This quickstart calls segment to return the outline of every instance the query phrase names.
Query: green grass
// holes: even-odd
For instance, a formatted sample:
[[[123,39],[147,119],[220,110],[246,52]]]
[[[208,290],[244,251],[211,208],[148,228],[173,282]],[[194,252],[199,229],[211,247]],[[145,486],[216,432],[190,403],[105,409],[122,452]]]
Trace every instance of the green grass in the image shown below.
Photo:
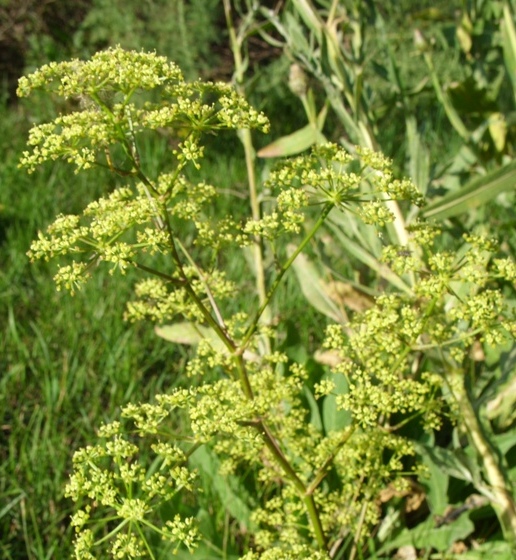
[[[56,291],[51,279],[54,267],[47,263],[30,264],[25,254],[31,241],[53,218],[57,212],[74,212],[101,190],[99,179],[79,178],[64,166],[46,168],[30,177],[17,168],[17,159],[24,143],[26,124],[15,112],[1,115],[8,137],[4,134],[0,167],[0,263],[0,458],[0,556],[6,560],[56,558],[68,558],[71,533],[67,523],[72,504],[62,496],[70,469],[73,450],[92,440],[98,424],[116,417],[120,406],[130,401],[146,400],[175,384],[187,354],[183,347],[175,347],[156,337],[148,325],[126,325],[122,319],[124,304],[131,292],[134,274],[122,279],[110,276],[107,270],[99,270],[90,284],[74,297]]]

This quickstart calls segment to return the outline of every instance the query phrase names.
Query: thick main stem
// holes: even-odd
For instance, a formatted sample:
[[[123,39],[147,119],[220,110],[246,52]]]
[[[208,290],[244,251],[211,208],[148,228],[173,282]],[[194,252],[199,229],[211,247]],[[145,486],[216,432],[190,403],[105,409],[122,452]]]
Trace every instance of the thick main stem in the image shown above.
[[[238,132],[244,149],[249,191],[252,220],[258,221],[261,217],[261,213],[257,187],[255,168],[255,152],[253,146],[251,131],[248,129],[243,129]],[[241,48],[241,40],[237,35],[232,18],[230,0],[224,0],[224,7],[225,15],[235,66],[235,76],[236,88],[239,94],[244,95],[243,87],[244,73],[245,66],[242,59]],[[266,301],[267,293],[262,241],[259,236],[255,236],[253,248],[253,257],[256,281],[256,285],[260,307]],[[271,351],[269,338],[264,336],[266,354]],[[261,318],[267,322],[270,318],[266,316]]]
[[[459,405],[462,423],[466,429],[469,439],[476,451],[479,460],[482,464],[491,494],[491,503],[497,515],[505,538],[515,553],[516,551],[516,506],[514,490],[502,466],[502,459],[486,434],[477,412],[473,406],[462,376],[462,372],[449,374],[449,385]]]
[[[255,316],[251,326],[235,356],[240,377],[247,381],[246,397],[252,399],[253,395],[242,356],[247,344],[254,333],[260,321],[266,319],[269,303],[279,284],[283,275],[306,244],[311,236],[309,235],[281,271],[268,292],[266,284],[262,242],[260,237],[256,236],[253,251],[257,289],[259,300],[259,311]],[[260,418],[257,427],[261,433],[266,446],[278,462],[286,476],[294,485],[302,498],[319,546],[322,550],[327,550],[327,543],[317,507],[313,495],[308,493],[304,483],[299,477],[281,449],[279,444],[267,425]],[[250,129],[240,130],[241,140],[244,147],[252,215],[254,220],[260,220],[261,214],[256,183],[254,153]],[[223,0],[226,21],[235,64],[237,89],[242,93],[244,66],[241,54],[242,38],[237,36],[232,17],[230,0]],[[270,353],[270,341],[266,338],[266,350]]]

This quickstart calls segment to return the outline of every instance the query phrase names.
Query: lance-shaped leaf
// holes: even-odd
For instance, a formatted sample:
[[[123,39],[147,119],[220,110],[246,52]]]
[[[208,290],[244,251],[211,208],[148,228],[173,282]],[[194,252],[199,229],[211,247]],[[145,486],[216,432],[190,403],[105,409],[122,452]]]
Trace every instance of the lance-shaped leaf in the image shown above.
[[[502,43],[505,66],[510,80],[513,86],[513,92],[516,99],[516,31],[513,19],[509,5],[510,4],[506,1],[503,8],[503,18],[501,22],[502,37],[503,39]]]
[[[410,176],[415,185],[424,193],[426,192],[430,174],[430,157],[428,149],[424,145],[418,132],[416,119],[414,115],[408,115],[406,119],[407,147],[407,153],[408,157],[407,166]]]
[[[185,321],[173,324],[155,327],[155,333],[162,338],[170,342],[191,346],[197,346],[201,340],[208,340],[212,349],[217,352],[227,353],[228,349],[212,328]],[[244,351],[244,357],[251,361],[256,361],[259,359],[258,355],[248,350]]]
[[[516,160],[502,167],[476,178],[458,190],[450,193],[430,204],[423,209],[422,213],[426,218],[443,219],[458,215],[468,211],[494,198],[502,192],[513,189],[516,185]]]
[[[463,139],[464,141],[468,142],[471,135],[458,112],[455,108],[446,90],[442,87],[431,57],[429,53],[424,53],[424,58],[429,70],[436,95],[439,101],[442,105],[450,122],[454,128]]]
[[[333,320],[340,323],[348,322],[345,314],[332,299],[330,286],[322,277],[322,275],[315,264],[308,259],[304,254],[299,254],[293,264],[294,270],[299,282],[302,292],[309,304],[322,313]],[[293,248],[289,246],[289,252],[293,252]]]

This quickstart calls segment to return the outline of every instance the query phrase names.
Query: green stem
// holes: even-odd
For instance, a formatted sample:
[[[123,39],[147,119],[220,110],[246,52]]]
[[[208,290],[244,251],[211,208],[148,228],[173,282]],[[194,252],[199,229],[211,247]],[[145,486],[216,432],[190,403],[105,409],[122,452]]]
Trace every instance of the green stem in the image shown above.
[[[139,269],[153,275],[158,277],[176,286],[181,287],[185,285],[185,279],[178,279],[171,276],[167,274],[155,269],[134,261],[133,264]]]
[[[276,291],[279,286],[284,275],[289,269],[299,254],[302,252],[318,230],[323,224],[334,205],[333,203],[327,203],[324,207],[317,221],[298,247],[286,262],[280,269],[276,278],[270,288],[267,294],[264,302],[257,311],[253,320],[240,346],[241,349],[245,349],[257,327],[260,317],[269,304]]]
[[[96,541],[95,541],[94,545],[97,546],[107,541],[112,537],[115,535],[129,523],[129,519],[124,519],[112,530],[107,534],[105,535],[100,539]],[[115,517],[111,519],[116,519],[120,519]]]
[[[260,206],[256,181],[255,164],[255,153],[253,145],[251,132],[248,128],[239,130],[240,139],[244,149],[252,218],[256,221],[260,220],[261,216]],[[245,66],[243,62],[241,49],[242,45],[242,40],[237,35],[232,17],[230,1],[224,0],[224,8],[226,21],[235,67],[235,76],[236,88],[239,94],[244,95],[243,85]],[[256,285],[260,305],[263,305],[266,300],[267,292],[262,240],[259,236],[255,236],[253,248],[253,256],[256,279]],[[266,353],[271,353],[270,340],[265,336]],[[264,317],[265,322],[269,322],[270,317]]]
[[[303,482],[299,477],[279,447],[273,435],[266,424],[260,419],[256,428],[263,434],[265,445],[277,460],[286,475],[296,488],[301,496],[306,508],[308,516],[311,522],[318,544],[321,549],[327,550],[327,545],[326,538],[312,492],[309,493]]]
[[[260,307],[253,320],[236,355],[237,366],[241,380],[248,383],[244,387],[247,398],[254,398],[243,359],[243,352],[263,317],[276,290],[280,283],[283,276],[297,256],[301,252],[323,222],[333,205],[330,205],[323,213],[316,225],[282,269],[268,292],[266,287],[262,240],[256,236],[253,253],[256,272],[256,281]],[[327,550],[326,539],[314,498],[312,493],[307,493],[305,486],[280,448],[279,444],[267,425],[260,419],[257,426],[263,437],[264,442],[281,467],[286,476],[294,485],[298,491],[303,501],[317,539],[318,544],[321,549]],[[252,216],[254,220],[259,220],[261,215],[256,183],[254,160],[254,152],[250,130],[240,130],[241,140],[244,147],[249,188]],[[232,17],[230,0],[223,0],[225,14],[235,65],[237,88],[241,94],[245,67],[242,60],[241,51],[242,37],[237,37]],[[271,346],[268,339],[267,346]]]
[[[466,429],[470,442],[476,451],[479,463],[483,465],[483,469],[492,494],[491,503],[497,515],[505,538],[510,545],[513,552],[516,552],[516,506],[514,494],[514,490],[503,466],[503,460],[499,452],[489,439],[483,426],[480,418],[472,403],[464,382],[463,371],[449,371],[447,375],[447,381],[452,393],[459,404],[460,414],[460,420]]]
[[[329,469],[333,463],[336,456],[340,449],[346,444],[349,439],[353,434],[356,428],[353,425],[343,436],[334,449],[326,459],[320,469],[316,473],[312,481],[305,491],[308,495],[312,494],[320,484],[327,474]]]

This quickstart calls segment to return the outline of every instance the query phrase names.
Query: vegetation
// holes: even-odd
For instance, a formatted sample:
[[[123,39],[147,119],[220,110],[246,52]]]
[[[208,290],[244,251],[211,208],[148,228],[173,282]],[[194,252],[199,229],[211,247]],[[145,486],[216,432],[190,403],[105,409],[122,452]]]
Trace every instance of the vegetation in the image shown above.
[[[0,552],[6,558],[169,557],[270,559],[335,558],[513,558],[516,550],[514,391],[515,283],[512,150],[516,32],[513,2],[492,0],[423,6],[368,2],[211,3],[206,0],[167,7],[155,1],[128,9],[125,18],[116,17],[117,3],[92,2],[66,47],[84,60],[53,62],[19,80],[18,94],[31,99],[3,110],[9,133],[2,136],[0,236],[4,267],[0,273],[0,305],[5,319],[1,341]],[[230,45],[218,70],[195,65],[196,53],[214,52],[214,45]],[[180,47],[169,42],[165,10],[176,10]],[[54,37],[41,35],[42,25],[34,34],[51,60]],[[155,44],[138,40],[139,29],[152,30]],[[215,80],[234,67],[233,86]],[[269,62],[257,64],[257,44]],[[198,74],[216,81],[191,81]]]

